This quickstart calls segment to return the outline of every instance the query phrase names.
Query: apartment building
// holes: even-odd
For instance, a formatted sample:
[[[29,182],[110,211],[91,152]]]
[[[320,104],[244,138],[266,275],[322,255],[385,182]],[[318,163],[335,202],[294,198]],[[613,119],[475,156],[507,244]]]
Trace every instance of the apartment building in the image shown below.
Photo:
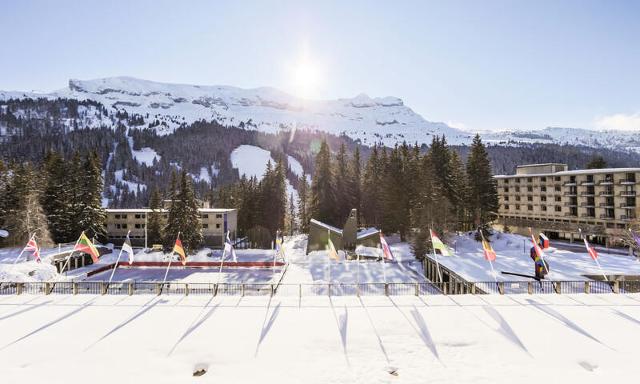
[[[133,246],[145,246],[146,241],[146,229],[148,216],[153,210],[139,207],[139,209],[107,209],[107,215],[106,226],[108,241],[118,245],[122,243],[126,237],[128,232]],[[235,239],[237,228],[237,209],[209,208],[199,208],[200,220],[204,238],[204,245],[212,247],[221,247],[224,243],[227,231],[229,231],[231,239]],[[168,217],[168,213],[167,209],[160,210],[162,220],[166,221]],[[146,244],[149,247],[153,244]]]
[[[554,163],[517,166],[515,175],[496,175],[499,199],[498,224],[509,226],[512,231],[519,233],[528,233],[528,227],[544,231],[549,237],[573,240],[579,238],[579,228],[594,241],[604,244],[616,243],[629,224],[638,217],[640,206],[637,197],[637,182],[640,178],[640,168],[620,168],[577,170],[569,171],[567,164]]]

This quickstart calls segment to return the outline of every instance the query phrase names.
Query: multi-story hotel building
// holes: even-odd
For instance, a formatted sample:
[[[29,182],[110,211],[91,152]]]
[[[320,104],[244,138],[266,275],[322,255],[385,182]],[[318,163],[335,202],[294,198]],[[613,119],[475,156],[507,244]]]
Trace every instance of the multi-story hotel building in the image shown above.
[[[515,175],[496,175],[499,199],[498,224],[508,225],[511,230],[518,233],[527,233],[529,227],[544,231],[550,238],[578,239],[579,235],[578,229],[591,236],[593,241],[606,244],[616,243],[620,236],[638,216],[640,207],[637,195],[637,182],[640,178],[640,168],[620,168],[577,170],[569,171],[567,164],[553,163],[517,166]]]
[[[107,215],[106,226],[108,241],[113,242],[115,244],[121,244],[129,232],[130,240],[134,246],[145,246],[146,236],[146,229],[148,216],[153,210],[145,208],[138,209],[107,209]],[[218,247],[223,245],[228,230],[231,239],[235,239],[237,227],[237,209],[199,208],[201,226],[204,238],[204,245]],[[162,221],[166,221],[168,217],[168,211],[165,209],[157,211],[161,214]],[[146,244],[149,248],[153,244]]]

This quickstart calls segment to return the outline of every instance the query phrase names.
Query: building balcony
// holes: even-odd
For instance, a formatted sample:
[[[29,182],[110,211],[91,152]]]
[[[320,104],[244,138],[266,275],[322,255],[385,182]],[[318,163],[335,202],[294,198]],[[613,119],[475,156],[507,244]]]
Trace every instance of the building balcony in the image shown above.
[[[600,193],[599,191],[599,196],[606,196],[604,197],[610,196],[614,196],[614,195],[613,191],[601,191]]]
[[[576,217],[578,216],[574,213],[568,212],[564,212],[564,216],[567,217]]]
[[[614,208],[614,203],[600,203],[599,206],[601,208]]]
[[[571,186],[575,186],[577,185],[576,182],[567,182],[563,183],[563,186],[567,187]]]
[[[579,196],[586,197],[591,197],[595,196],[595,193],[593,192],[583,192],[579,194],[581,195]]]
[[[619,194],[619,196],[624,197],[629,197],[636,196],[636,192],[635,190],[633,191],[621,191]]]
[[[579,184],[582,186],[593,186],[595,184],[594,181],[584,181]]]
[[[594,203],[590,203],[586,202],[588,203],[582,203],[581,202],[580,207],[593,208],[595,207],[595,204]]]
[[[601,180],[596,183],[599,185],[611,185],[613,184],[613,180],[607,179],[603,180]]]
[[[623,179],[619,181],[620,186],[621,185],[631,185],[636,184],[636,180],[634,179]]]
[[[619,208],[628,209],[635,209],[636,207],[636,205],[635,204],[631,204],[624,202],[619,204]]]
[[[564,204],[562,204],[566,207],[576,207],[578,206],[577,202],[564,202]]]
[[[595,215],[593,214],[584,213],[579,215],[581,216],[579,217],[584,218],[595,218]]]
[[[577,196],[577,192],[565,192],[564,191],[563,196]]]
[[[615,219],[615,216],[612,215],[602,214],[598,217],[601,219],[608,219],[610,220]]]
[[[628,221],[635,220],[636,218],[636,216],[634,215],[621,215],[620,218],[620,220],[624,221]]]

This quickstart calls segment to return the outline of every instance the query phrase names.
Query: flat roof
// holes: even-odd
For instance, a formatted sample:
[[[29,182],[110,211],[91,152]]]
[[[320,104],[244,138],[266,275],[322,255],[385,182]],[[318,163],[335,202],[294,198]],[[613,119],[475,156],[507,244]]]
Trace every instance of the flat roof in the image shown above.
[[[150,213],[154,211],[147,208],[119,208],[111,209],[107,208],[105,212],[112,213]],[[236,209],[226,208],[198,208],[198,212],[213,213],[226,213],[236,211]],[[168,212],[168,209],[158,209],[157,212]]]
[[[549,173],[529,174],[523,174],[501,175],[495,175],[494,178],[521,178],[541,176],[555,176],[589,174],[614,173],[631,172],[640,172],[640,168],[605,168],[601,169],[590,169],[580,170],[562,171]]]

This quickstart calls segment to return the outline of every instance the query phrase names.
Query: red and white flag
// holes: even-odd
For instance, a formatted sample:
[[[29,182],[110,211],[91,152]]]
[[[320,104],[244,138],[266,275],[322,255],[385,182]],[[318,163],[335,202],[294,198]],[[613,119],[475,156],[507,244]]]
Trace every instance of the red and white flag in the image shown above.
[[[593,260],[597,260],[598,256],[598,255],[595,249],[590,245],[585,237],[583,240],[584,240],[585,246],[589,254]]]
[[[389,260],[394,260],[394,257],[387,242],[386,241],[381,231],[380,233],[380,240],[384,259]]]
[[[24,251],[29,251],[33,252],[32,254],[35,258],[38,263],[42,262],[41,261],[40,254],[40,250],[35,239],[36,238],[31,238],[24,249]]]

